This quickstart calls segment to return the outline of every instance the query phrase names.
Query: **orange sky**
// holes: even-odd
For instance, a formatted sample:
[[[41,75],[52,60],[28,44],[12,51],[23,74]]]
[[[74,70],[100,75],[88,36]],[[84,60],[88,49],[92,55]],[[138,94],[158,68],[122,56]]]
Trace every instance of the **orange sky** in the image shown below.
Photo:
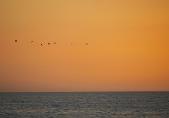
[[[79,91],[164,91],[169,91],[169,0],[0,0],[0,91]],[[55,42],[57,43],[48,46],[46,42]],[[87,41],[90,45],[84,45]],[[41,47],[40,43],[46,45]],[[29,42],[33,40],[33,45]],[[13,42],[17,39],[18,43]]]

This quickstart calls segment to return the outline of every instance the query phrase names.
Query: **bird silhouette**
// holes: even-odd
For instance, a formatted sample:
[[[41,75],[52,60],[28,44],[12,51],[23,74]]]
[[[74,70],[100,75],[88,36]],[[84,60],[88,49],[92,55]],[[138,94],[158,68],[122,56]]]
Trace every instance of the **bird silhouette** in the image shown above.
[[[49,46],[51,43],[48,43]]]
[[[41,45],[42,46],[43,46],[42,42]]]
[[[85,44],[86,46],[90,44],[88,43],[87,41]]]
[[[16,44],[18,41],[18,40],[14,40]]]

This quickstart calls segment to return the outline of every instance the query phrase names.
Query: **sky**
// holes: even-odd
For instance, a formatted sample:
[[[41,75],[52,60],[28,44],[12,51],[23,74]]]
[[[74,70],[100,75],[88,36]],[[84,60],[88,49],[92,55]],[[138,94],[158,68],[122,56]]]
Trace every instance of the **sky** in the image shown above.
[[[84,91],[169,91],[169,0],[0,0],[0,92],[61,92]],[[14,43],[16,39],[18,43]]]

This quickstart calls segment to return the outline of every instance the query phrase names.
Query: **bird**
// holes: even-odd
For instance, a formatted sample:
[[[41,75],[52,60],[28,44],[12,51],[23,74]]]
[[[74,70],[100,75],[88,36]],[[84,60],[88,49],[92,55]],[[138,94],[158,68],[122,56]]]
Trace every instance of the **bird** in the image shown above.
[[[32,43],[34,43],[33,39],[31,42]]]
[[[88,45],[87,41],[85,44],[86,45]]]
[[[43,46],[42,42],[41,45],[42,46]]]
[[[48,43],[49,46],[51,43]]]
[[[19,40],[15,40],[15,43],[19,42],[17,41]]]

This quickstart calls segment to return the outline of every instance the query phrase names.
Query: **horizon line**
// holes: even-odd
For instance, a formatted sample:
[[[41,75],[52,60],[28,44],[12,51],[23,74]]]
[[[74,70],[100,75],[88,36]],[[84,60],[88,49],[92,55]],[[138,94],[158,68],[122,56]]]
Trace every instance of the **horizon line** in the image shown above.
[[[164,91],[158,90],[154,90],[152,91],[0,91],[0,93],[136,93],[134,92],[143,93],[148,93],[153,92],[151,93],[156,92],[169,92],[169,90],[162,90]]]

